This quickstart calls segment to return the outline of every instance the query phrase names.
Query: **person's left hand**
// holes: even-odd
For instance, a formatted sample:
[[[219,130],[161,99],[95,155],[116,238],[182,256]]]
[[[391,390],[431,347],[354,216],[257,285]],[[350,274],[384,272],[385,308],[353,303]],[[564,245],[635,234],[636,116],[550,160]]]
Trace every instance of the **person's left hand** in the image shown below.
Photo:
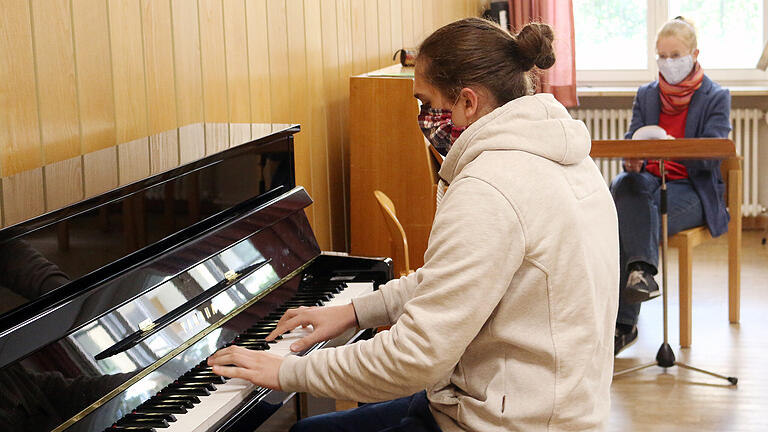
[[[280,356],[266,352],[251,350],[237,346],[230,346],[216,352],[207,360],[207,364],[213,367],[213,372],[219,375],[232,378],[241,378],[249,381],[258,386],[281,391],[279,380],[279,370],[284,358]]]

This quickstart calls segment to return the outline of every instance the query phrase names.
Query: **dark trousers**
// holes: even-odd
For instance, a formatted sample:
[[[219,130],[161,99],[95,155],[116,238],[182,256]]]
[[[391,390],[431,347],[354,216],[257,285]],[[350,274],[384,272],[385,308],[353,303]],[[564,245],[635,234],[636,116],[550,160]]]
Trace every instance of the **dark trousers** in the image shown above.
[[[659,248],[661,232],[660,197],[661,178],[644,171],[639,173],[620,173],[613,181],[610,188],[617,208],[619,227],[620,251],[620,299],[617,323],[636,326],[641,304],[630,304],[625,301],[623,293],[628,276],[627,266],[633,262],[642,261],[658,269]],[[668,234],[673,235],[683,230],[704,224],[703,210],[700,198],[688,179],[667,181],[668,223]]]
[[[329,413],[304,419],[295,424],[289,432],[441,432],[429,409],[429,403],[426,397],[426,393],[423,391],[410,396],[386,402],[367,404],[357,408],[345,411]]]

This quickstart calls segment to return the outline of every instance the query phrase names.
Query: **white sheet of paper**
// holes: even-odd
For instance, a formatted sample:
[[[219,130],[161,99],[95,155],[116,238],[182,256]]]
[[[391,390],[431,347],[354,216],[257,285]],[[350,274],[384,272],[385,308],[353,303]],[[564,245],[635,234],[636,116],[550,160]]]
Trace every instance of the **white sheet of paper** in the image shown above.
[[[656,125],[648,125],[640,128],[635,131],[631,139],[673,139],[673,137],[669,136],[666,131],[662,128]]]

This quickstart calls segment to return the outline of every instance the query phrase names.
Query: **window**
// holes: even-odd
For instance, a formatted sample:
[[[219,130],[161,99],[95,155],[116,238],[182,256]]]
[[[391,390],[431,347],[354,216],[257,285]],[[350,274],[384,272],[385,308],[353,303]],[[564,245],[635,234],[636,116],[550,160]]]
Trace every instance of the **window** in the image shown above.
[[[698,60],[711,78],[725,85],[768,85],[768,73],[757,69],[756,65],[768,38],[768,0],[573,0],[575,25],[577,79],[580,85],[608,86],[613,85],[636,85],[656,79],[658,72],[656,64],[655,43],[656,32],[665,21],[680,15],[692,20],[696,26],[700,53]]]

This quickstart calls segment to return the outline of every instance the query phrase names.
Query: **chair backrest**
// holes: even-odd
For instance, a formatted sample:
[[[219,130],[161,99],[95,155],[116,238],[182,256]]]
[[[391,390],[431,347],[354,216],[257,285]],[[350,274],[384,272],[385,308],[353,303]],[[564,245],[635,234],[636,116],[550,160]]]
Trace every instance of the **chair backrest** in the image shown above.
[[[374,195],[379,205],[381,212],[385,219],[391,242],[393,248],[396,271],[400,270],[398,273],[402,275],[407,274],[411,271],[410,267],[407,238],[405,232],[396,215],[396,210],[394,205],[390,198],[380,190],[375,190]],[[401,269],[399,263],[405,264]]]
[[[727,204],[729,203],[729,196],[728,191],[729,193],[730,171],[740,171],[742,158],[739,156],[728,158],[723,160],[721,164],[721,172],[722,178],[726,186],[726,191],[724,199]]]

